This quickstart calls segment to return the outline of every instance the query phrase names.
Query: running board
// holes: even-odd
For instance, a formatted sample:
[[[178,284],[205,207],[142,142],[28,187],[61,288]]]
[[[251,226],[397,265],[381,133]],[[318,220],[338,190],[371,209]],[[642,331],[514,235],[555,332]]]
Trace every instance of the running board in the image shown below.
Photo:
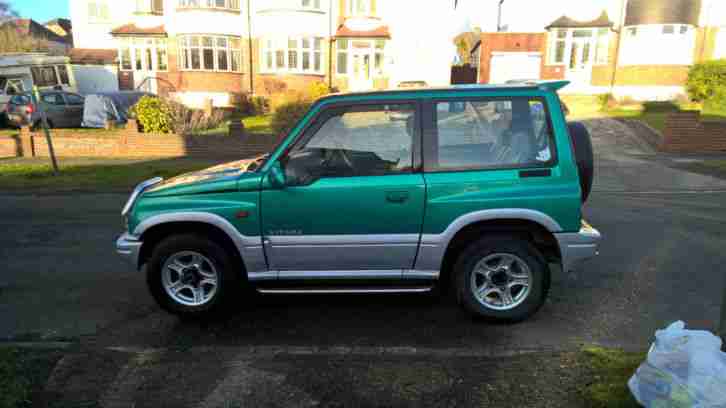
[[[259,288],[255,289],[260,293],[265,294],[383,294],[406,293],[424,293],[429,292],[434,288],[430,287],[403,287],[397,288],[393,287],[389,288],[362,288],[278,288]]]

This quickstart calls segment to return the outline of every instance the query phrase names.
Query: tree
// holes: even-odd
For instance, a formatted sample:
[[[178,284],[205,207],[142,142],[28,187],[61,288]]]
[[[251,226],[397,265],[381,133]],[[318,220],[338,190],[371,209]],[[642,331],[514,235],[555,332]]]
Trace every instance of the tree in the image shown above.
[[[9,20],[17,17],[17,13],[13,10],[8,2],[0,0],[0,23],[3,23]]]

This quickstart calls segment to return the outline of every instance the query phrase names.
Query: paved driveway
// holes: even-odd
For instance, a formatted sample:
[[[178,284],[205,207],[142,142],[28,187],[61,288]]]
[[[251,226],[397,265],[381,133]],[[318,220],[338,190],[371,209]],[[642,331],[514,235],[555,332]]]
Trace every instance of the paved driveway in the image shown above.
[[[225,382],[249,375],[250,356],[260,351],[269,360],[255,368],[272,377],[270,384],[304,356],[316,356],[322,348],[333,354],[352,355],[353,364],[319,369],[337,373],[348,372],[374,354],[404,361],[381,375],[401,375],[424,359],[443,355],[486,356],[513,354],[528,350],[572,350],[591,342],[641,349],[646,347],[654,330],[681,318],[694,327],[714,329],[718,318],[726,257],[723,231],[726,226],[726,181],[669,168],[666,161],[657,158],[623,125],[610,119],[588,122],[593,132],[597,159],[597,178],[593,194],[584,211],[589,221],[603,232],[605,238],[600,257],[575,274],[555,273],[549,302],[533,319],[517,325],[493,325],[475,321],[459,310],[450,296],[273,297],[240,299],[239,312],[232,320],[202,324],[182,322],[159,311],[148,296],[141,275],[132,272],[113,255],[112,240],[122,227],[118,211],[126,197],[118,194],[28,195],[2,195],[0,213],[0,257],[4,263],[0,281],[0,337],[20,339],[80,339],[82,344],[162,350],[181,349],[203,354],[210,346],[231,354],[237,363],[216,381],[198,401],[225,394]],[[119,394],[123,389],[123,370],[138,369],[121,364],[113,372]],[[276,363],[268,358],[285,355]],[[298,371],[302,377],[314,374]]]

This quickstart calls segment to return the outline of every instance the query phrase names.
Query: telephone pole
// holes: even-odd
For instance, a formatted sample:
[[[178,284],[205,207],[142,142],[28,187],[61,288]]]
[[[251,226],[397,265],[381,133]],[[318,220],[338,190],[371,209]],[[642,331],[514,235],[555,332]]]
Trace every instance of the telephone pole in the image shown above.
[[[52,165],[53,175],[57,175],[59,173],[59,169],[56,158],[53,146],[46,113],[43,107],[39,92],[37,86],[33,86],[33,94],[35,101],[35,105],[41,117],[41,122],[44,132],[51,160]]]

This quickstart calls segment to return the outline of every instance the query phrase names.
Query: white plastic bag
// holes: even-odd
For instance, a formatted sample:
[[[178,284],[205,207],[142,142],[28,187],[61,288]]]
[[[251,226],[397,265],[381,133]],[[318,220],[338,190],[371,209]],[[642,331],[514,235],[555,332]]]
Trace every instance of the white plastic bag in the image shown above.
[[[683,322],[679,321],[672,324],[665,329],[656,331],[656,339],[648,353],[647,360],[638,369],[628,383],[631,392],[640,404],[649,408],[672,407],[690,407],[707,408],[726,407],[726,354],[720,351],[722,343],[720,338],[707,331],[686,330]]]

